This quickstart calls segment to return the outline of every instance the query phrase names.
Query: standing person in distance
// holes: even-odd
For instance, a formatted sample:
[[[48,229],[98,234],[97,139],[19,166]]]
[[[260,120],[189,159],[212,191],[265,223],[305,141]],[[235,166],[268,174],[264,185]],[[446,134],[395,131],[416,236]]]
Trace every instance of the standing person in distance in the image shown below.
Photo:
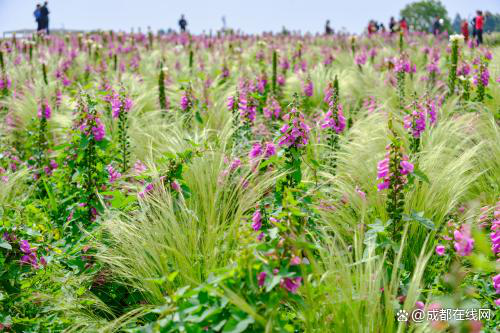
[[[441,29],[440,19],[437,15],[433,24],[433,34],[436,36],[440,33]]]
[[[46,34],[49,34],[49,13],[50,13],[47,7],[48,3],[46,0],[40,10],[41,14],[41,17],[42,29],[45,30]]]
[[[465,42],[467,42],[469,38],[469,28],[467,20],[463,20],[461,26],[461,32],[464,37]]]
[[[392,34],[396,32],[396,22],[394,18],[395,17],[391,17],[390,19],[389,26],[390,33]]]
[[[477,10],[477,15],[475,19],[476,20],[475,24],[477,39],[477,45],[479,45],[483,43],[483,33],[484,21],[484,17],[481,10]]]
[[[37,32],[40,32],[43,28],[42,22],[41,19],[41,4],[37,4],[34,12],[34,16],[37,23]]]
[[[405,17],[402,17],[399,24],[401,30],[405,35],[408,31],[408,25],[406,20]]]
[[[331,27],[330,26],[330,20],[327,20],[326,22],[325,29],[325,33],[326,35],[330,35],[333,34],[333,31]]]
[[[182,14],[180,19],[178,23],[180,28],[181,33],[187,32],[186,31],[187,24],[188,24],[186,19],[185,18],[184,14]]]

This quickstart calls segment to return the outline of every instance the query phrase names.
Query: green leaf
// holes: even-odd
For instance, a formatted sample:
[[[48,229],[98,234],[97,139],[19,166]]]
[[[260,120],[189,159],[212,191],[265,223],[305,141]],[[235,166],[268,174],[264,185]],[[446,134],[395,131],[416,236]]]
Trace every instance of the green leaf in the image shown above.
[[[413,213],[409,216],[407,215],[403,215],[403,220],[408,221],[413,221],[411,220],[418,222],[428,229],[431,230],[435,231],[436,229],[435,225],[433,221],[423,216],[424,212],[411,212]]]
[[[12,246],[7,242],[2,239],[0,239],[0,248],[3,248],[8,250],[12,250]]]
[[[429,179],[425,173],[424,173],[419,169],[415,169],[413,173],[414,175],[422,181],[428,183],[426,184],[430,184],[430,183]]]
[[[228,333],[240,333],[246,330],[250,324],[254,323],[255,320],[252,317],[248,316],[248,317],[242,320],[237,320],[233,318],[230,319],[224,327],[223,331],[221,332]]]

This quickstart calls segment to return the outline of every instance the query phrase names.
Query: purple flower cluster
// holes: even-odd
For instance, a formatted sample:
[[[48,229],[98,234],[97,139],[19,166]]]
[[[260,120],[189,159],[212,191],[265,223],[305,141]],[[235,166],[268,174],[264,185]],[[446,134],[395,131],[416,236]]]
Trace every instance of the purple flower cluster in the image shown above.
[[[293,108],[288,115],[289,117],[289,123],[283,125],[280,131],[282,134],[279,140],[279,146],[283,146],[290,147],[294,146],[299,148],[307,145],[309,137],[310,128],[305,122],[303,116],[297,109]]]
[[[44,167],[44,172],[47,174],[45,175],[51,176],[54,170],[56,170],[58,168],[58,164],[55,160],[51,160],[49,163],[49,165]]]
[[[254,159],[262,156],[267,159],[268,158],[276,154],[276,149],[275,145],[271,142],[269,142],[264,145],[260,143],[255,143],[252,148],[249,154],[249,159]]]
[[[377,102],[374,96],[370,96],[364,100],[363,104],[363,108],[364,108],[369,112],[371,113],[375,111],[379,107]]]
[[[240,94],[239,102],[238,105],[240,113],[240,117],[243,122],[252,123],[254,122],[256,116],[256,112],[257,108],[252,98],[247,91],[248,90],[243,90]]]
[[[273,97],[269,97],[267,100],[266,106],[263,108],[263,112],[264,116],[265,117],[269,119],[278,119],[280,115],[281,111],[281,107],[278,101]]]
[[[463,224],[461,228],[454,231],[454,248],[458,255],[462,256],[466,256],[470,255],[474,247],[474,240],[471,236],[471,230],[470,225]]]
[[[94,126],[91,128],[93,136],[96,141],[102,141],[105,135],[105,126],[100,119],[101,118],[96,118],[95,121],[95,126]]]
[[[429,73],[433,73],[437,75],[440,74],[440,69],[436,62],[432,62],[426,66],[426,68]]]
[[[41,120],[42,118],[47,119],[47,120],[51,118],[51,113],[52,111],[50,106],[47,101],[44,101],[40,107],[39,107],[37,115]]]
[[[314,87],[313,83],[309,77],[304,83],[303,81],[303,91],[304,95],[308,97],[312,97],[313,95]]]
[[[187,93],[188,92],[184,92],[184,93],[181,98],[180,103],[180,104],[182,111],[186,111],[191,106],[191,102],[189,97]]]
[[[356,55],[354,60],[356,65],[361,66],[365,64],[367,60],[367,54],[363,52],[364,53],[358,54]]]
[[[262,225],[262,218],[260,210],[257,209],[254,213],[252,219],[252,227],[254,231],[257,231],[261,229]]]
[[[414,110],[411,115],[406,115],[404,118],[404,128],[410,131],[413,137],[415,138],[419,138],[426,127],[426,116],[424,112],[419,110]]]
[[[498,201],[495,208],[494,213],[493,220],[491,224],[491,231],[490,237],[492,244],[492,250],[496,257],[500,252],[500,201]]]
[[[27,240],[21,240],[19,244],[20,245],[20,249],[23,254],[23,255],[20,260],[21,264],[29,264],[34,268],[39,268],[37,255],[36,250],[36,248],[32,248]],[[40,263],[43,265],[47,264],[44,257],[40,258]]]
[[[108,172],[109,176],[109,182],[112,183],[114,182],[121,177],[121,173],[115,170],[111,164],[109,164],[106,168]]]
[[[416,66],[414,65],[412,66],[410,62],[406,59],[405,58],[401,58],[397,60],[394,66],[394,72],[402,72],[411,73],[416,71]]]
[[[380,191],[389,188],[391,180],[392,173],[390,171],[390,158],[389,151],[386,155],[386,157],[377,164],[377,179],[383,181],[377,185],[378,191]],[[413,173],[414,169],[414,165],[408,161],[408,156],[404,155],[400,163],[399,173],[403,176]]]
[[[333,103],[333,99],[330,102],[330,107],[328,111],[325,116],[323,124],[320,126],[323,128],[330,128],[334,130],[338,134],[344,131],[346,124],[345,118],[343,114],[343,109],[342,104],[338,103],[337,110],[334,109]]]
[[[11,86],[11,80],[5,75],[1,77],[0,78],[0,90],[9,89]]]
[[[115,93],[111,101],[112,111],[112,117],[114,118],[118,118],[121,112],[127,112],[131,109],[133,104],[131,99],[126,97],[123,97]]]

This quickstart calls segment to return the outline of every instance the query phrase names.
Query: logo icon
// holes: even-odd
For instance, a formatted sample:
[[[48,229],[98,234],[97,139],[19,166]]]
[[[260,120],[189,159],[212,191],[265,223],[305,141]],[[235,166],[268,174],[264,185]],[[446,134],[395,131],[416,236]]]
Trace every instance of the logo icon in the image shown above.
[[[399,310],[397,313],[397,320],[400,322],[407,322],[408,320],[408,315],[409,315],[407,311],[403,310]]]

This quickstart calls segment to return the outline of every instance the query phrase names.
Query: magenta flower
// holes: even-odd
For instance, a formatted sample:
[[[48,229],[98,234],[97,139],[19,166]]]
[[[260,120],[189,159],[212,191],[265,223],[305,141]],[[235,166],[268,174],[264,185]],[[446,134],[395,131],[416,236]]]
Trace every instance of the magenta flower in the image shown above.
[[[429,73],[433,73],[437,75],[440,74],[440,70],[438,66],[435,62],[430,62],[432,63],[428,64],[426,68]]]
[[[445,252],[445,247],[442,245],[437,245],[435,249],[436,254],[439,256],[443,256]]]
[[[290,266],[295,266],[300,264],[301,262],[301,258],[298,256],[293,256],[291,260],[290,261]]]
[[[241,160],[237,158],[236,158],[231,162],[230,166],[230,170],[233,171],[240,167],[241,165]]]
[[[268,98],[266,106],[263,109],[263,113],[266,118],[270,119],[275,118],[273,119],[278,119],[281,112],[281,107],[278,101],[273,97],[269,98]]]
[[[108,172],[109,176],[109,182],[112,183],[114,182],[122,176],[121,173],[120,173],[114,169],[112,165],[111,164],[106,167],[106,168]]]
[[[92,133],[96,141],[102,141],[105,135],[105,127],[103,123],[101,122],[99,118],[95,118],[96,126],[92,127]]]
[[[377,172],[378,170],[377,177],[379,179],[385,178],[389,176],[389,157],[387,157],[382,160],[378,162],[377,167]]]
[[[229,111],[232,111],[234,107],[235,103],[235,97],[233,96],[229,96],[227,100],[227,107]]]
[[[252,224],[252,228],[256,231],[260,230],[262,226],[262,220],[260,210],[256,210],[254,214],[253,215],[252,219],[253,223]]]
[[[303,84],[303,89],[304,95],[308,97],[312,97],[313,95],[313,87],[314,89],[313,82],[309,79],[304,83]]]
[[[47,101],[44,101],[38,110],[37,116],[41,119],[41,118],[50,119],[51,117],[51,108]]]
[[[175,191],[179,192],[181,191],[181,187],[180,186],[176,181],[172,181],[170,184],[172,189]]]
[[[185,111],[190,107],[190,102],[189,98],[185,92],[181,98],[180,105],[182,110]]]
[[[367,54],[363,52],[364,53],[358,54],[356,55],[354,60],[355,60],[356,65],[361,66],[365,64],[367,59]]]
[[[137,160],[134,165],[134,171],[136,174],[140,174],[147,170],[147,167],[139,160]]]
[[[261,287],[264,285],[266,277],[267,277],[267,273],[265,272],[260,272],[257,276],[258,282],[258,286]]]
[[[289,114],[289,123],[284,125],[280,130],[282,134],[279,140],[279,145],[282,146],[290,147],[294,146],[298,148],[306,146],[308,142],[310,129],[305,122],[302,114],[296,109],[292,109]]]
[[[21,240],[19,244],[20,244],[20,249],[23,253],[27,254],[31,253],[31,248],[28,241],[26,240]]]
[[[260,156],[262,153],[262,145],[259,143],[255,143],[252,148],[249,154],[249,158],[252,159],[253,159]]]
[[[401,169],[401,173],[402,175],[406,175],[410,173],[413,173],[414,169],[414,165],[411,163],[405,160],[404,160],[400,162]]]
[[[493,283],[493,287],[495,288],[497,294],[500,294],[500,274],[498,274],[492,278]]]
[[[271,142],[265,145],[265,149],[264,156],[266,158],[268,158],[274,155],[276,155],[276,149],[275,145]]]
[[[454,237],[455,241],[454,243],[454,247],[459,256],[466,256],[470,255],[474,247],[474,239],[471,238],[470,230],[470,226],[466,225],[462,225],[461,230],[454,230]]]
[[[410,130],[411,133],[414,138],[419,138],[426,127],[426,120],[425,113],[421,111],[415,111],[417,110],[413,111],[411,115],[406,115],[404,118],[404,128]]]
[[[338,103],[338,109],[334,110],[332,105],[333,101],[330,101],[330,108],[328,112],[326,113],[324,121],[322,125],[320,126],[323,128],[330,128],[334,130],[337,134],[341,133],[345,128],[346,124],[345,118],[343,114],[343,109],[342,104]]]
[[[298,288],[300,287],[302,279],[301,277],[296,277],[294,278],[284,278],[280,283],[281,287],[285,288],[285,289],[294,294],[295,293],[296,293]]]

